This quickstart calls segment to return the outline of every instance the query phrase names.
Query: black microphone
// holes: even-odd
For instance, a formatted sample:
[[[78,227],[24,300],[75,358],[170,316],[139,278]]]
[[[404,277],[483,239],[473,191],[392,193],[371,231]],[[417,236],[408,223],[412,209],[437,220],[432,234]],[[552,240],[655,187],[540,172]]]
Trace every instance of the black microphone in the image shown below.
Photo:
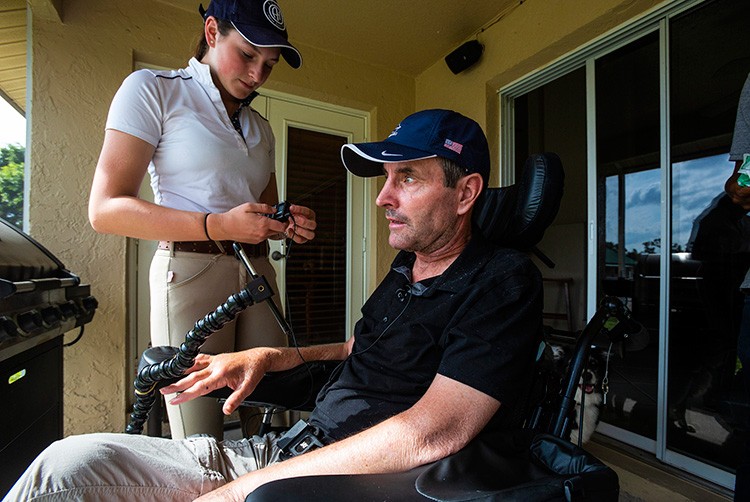
[[[396,295],[399,300],[403,302],[407,297],[408,295],[412,294],[412,288],[410,284],[406,284],[396,290]]]

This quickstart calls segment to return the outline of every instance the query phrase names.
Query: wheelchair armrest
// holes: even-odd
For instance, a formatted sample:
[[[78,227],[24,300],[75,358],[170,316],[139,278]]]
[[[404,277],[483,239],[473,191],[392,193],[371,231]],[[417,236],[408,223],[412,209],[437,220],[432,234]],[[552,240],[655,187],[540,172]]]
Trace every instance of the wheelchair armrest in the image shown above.
[[[334,369],[339,365],[341,361],[311,361],[285,371],[267,373],[261,380],[253,392],[243,400],[243,405],[259,407],[271,407],[277,409],[287,409],[303,411],[310,411],[314,408],[317,395],[328,380]],[[231,388],[227,387],[210,392],[207,396],[225,400],[232,392]]]
[[[246,497],[245,502],[276,502],[280,500],[303,500],[307,502],[349,502],[353,500],[360,502],[380,502],[390,500],[402,502],[424,502],[432,499],[423,496],[414,489],[414,478],[425,468],[421,467],[414,470],[400,473],[377,474],[341,475],[328,475],[308,476],[283,479],[271,482],[261,486]]]
[[[244,502],[268,502],[283,499],[316,502],[342,502],[354,499],[363,502],[377,502],[388,500],[411,502],[431,500],[448,501],[568,500],[576,502],[586,500],[606,502],[616,502],[619,497],[619,482],[617,474],[610,468],[578,446],[556,437],[527,429],[499,431],[478,437],[462,450],[441,460],[402,473],[346,475],[325,475],[283,479],[265,484],[247,496]]]

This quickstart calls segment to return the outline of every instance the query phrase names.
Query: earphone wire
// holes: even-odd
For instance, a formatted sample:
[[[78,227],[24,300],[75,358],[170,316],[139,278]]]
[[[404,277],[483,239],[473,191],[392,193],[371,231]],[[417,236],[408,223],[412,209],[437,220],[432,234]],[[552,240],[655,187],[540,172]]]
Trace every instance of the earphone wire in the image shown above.
[[[376,338],[370,345],[363,349],[357,352],[354,352],[350,355],[354,356],[358,356],[363,354],[370,350],[373,346],[377,344],[388,331],[405,312],[411,302],[412,294],[407,292],[408,296],[407,301],[400,313],[396,316]]]

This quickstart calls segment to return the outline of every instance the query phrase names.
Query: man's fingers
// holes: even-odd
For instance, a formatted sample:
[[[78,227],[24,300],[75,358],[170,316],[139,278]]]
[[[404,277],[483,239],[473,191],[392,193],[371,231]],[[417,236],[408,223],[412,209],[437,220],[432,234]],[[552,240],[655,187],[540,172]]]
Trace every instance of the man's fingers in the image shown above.
[[[168,402],[171,404],[177,405],[205,395],[220,387],[207,379],[203,380],[200,380],[196,382],[188,388],[180,393]]]
[[[184,377],[176,382],[160,389],[161,394],[170,394],[182,391],[188,388],[193,385],[195,378],[194,374],[189,376]]]
[[[196,358],[194,363],[192,367],[191,367],[185,371],[185,375],[189,375],[206,368],[210,364],[212,356],[210,356],[203,354],[199,354]]]
[[[231,414],[236,409],[242,404],[243,400],[251,394],[259,382],[263,375],[254,374],[240,384],[230,395],[226,400],[222,408],[223,412],[227,415]]]
[[[209,372],[203,371],[193,373],[174,383],[161,389],[162,394],[181,393],[170,401],[170,404],[178,404],[206,394],[222,386],[216,382],[216,377]]]

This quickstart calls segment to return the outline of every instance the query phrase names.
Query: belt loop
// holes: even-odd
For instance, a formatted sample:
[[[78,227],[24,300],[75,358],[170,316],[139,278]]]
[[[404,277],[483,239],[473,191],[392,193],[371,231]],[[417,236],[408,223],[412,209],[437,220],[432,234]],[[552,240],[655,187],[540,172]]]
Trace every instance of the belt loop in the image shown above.
[[[174,243],[171,241],[158,241],[157,244],[157,249],[160,250],[164,250],[169,251],[169,255],[170,257],[174,257]]]
[[[228,254],[220,241],[213,241],[217,246],[221,253],[222,254]]]

